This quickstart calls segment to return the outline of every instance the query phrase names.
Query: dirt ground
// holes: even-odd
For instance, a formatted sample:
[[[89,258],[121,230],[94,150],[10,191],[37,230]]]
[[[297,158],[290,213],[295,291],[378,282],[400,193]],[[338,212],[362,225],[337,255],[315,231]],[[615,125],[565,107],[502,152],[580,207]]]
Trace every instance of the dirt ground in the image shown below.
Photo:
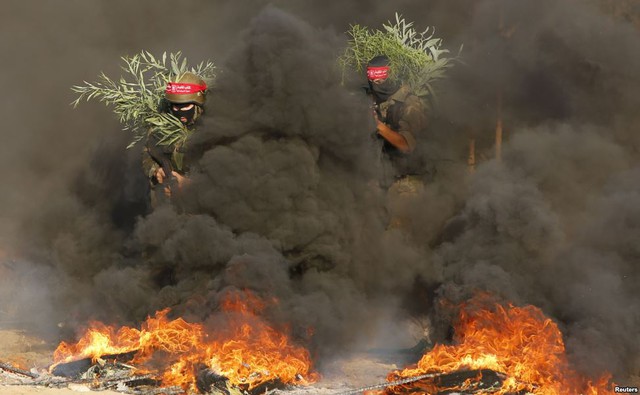
[[[281,392],[290,395],[309,395],[313,394],[322,395],[336,394],[351,389],[384,382],[387,374],[397,367],[392,364],[374,361],[369,358],[356,356],[345,359],[339,359],[323,366],[323,377],[321,381],[308,388],[293,389]],[[0,328],[0,362],[10,363],[22,369],[40,372],[51,364],[54,346],[37,337],[18,330]],[[23,377],[8,374],[0,368],[0,395],[77,395],[83,392],[94,392],[84,385],[73,384],[66,388],[51,388],[28,385],[17,385]],[[112,391],[98,391],[102,395],[119,395],[123,393]]]
[[[0,395],[72,395],[78,395],[81,390],[76,388],[76,390],[68,388],[63,389],[59,389],[40,387],[33,387],[27,386],[23,387],[9,386],[0,385]],[[106,395],[122,395],[121,393],[110,391],[102,391],[101,394]],[[92,390],[87,389],[86,392],[90,392]]]
[[[321,369],[323,376],[321,380],[310,387],[283,390],[271,394],[294,395],[334,395],[354,389],[384,382],[387,374],[391,371],[398,368],[395,364],[374,359],[369,355],[363,355],[340,359],[324,364]],[[52,362],[52,357],[55,346],[44,341],[36,336],[30,335],[20,330],[0,328],[0,362],[7,362],[26,370],[39,371],[45,370]],[[81,384],[72,384],[67,388],[51,388],[29,385],[16,385],[23,377],[8,374],[0,368],[0,395],[76,395],[83,392],[96,392]],[[635,376],[622,385],[640,386],[640,377]],[[102,395],[117,395],[123,393],[112,391],[98,391]]]
[[[18,330],[0,330],[0,362],[7,362],[18,366],[27,370],[34,368],[44,368],[51,363],[52,351],[52,347],[42,340]],[[63,389],[29,386],[6,385],[9,384],[14,384],[19,382],[20,377],[3,373],[0,377],[0,395],[64,395],[73,394],[77,395],[82,390],[81,386]],[[113,395],[117,394],[116,392],[106,391],[101,394],[108,395]]]

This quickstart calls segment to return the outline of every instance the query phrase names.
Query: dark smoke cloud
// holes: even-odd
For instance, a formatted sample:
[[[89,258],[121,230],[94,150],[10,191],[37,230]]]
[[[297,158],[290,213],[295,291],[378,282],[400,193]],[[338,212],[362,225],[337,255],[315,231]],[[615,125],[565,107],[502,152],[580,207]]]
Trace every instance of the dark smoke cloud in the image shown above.
[[[0,83],[6,95],[0,108],[5,142],[0,151],[4,190],[0,198],[0,239],[10,256],[1,265],[0,322],[32,323],[58,337],[60,320],[68,335],[90,318],[133,325],[158,309],[171,306],[176,314],[215,325],[219,299],[232,289],[246,289],[281,300],[268,314],[274,322],[290,322],[297,337],[304,340],[308,326],[316,328],[310,344],[328,354],[401,333],[402,325],[386,324],[408,314],[428,311],[436,296],[463,302],[477,290],[491,291],[518,304],[536,304],[562,325],[571,359],[587,373],[609,370],[621,378],[637,372],[639,309],[638,284],[638,175],[639,35],[637,27],[604,13],[599,2],[373,1],[336,2],[250,1],[239,7],[232,2],[198,1],[181,2],[69,1],[63,4],[8,0],[0,22],[0,49],[4,56]],[[374,26],[391,19],[396,10],[423,27],[433,25],[454,53],[464,42],[463,60],[442,85],[439,106],[428,137],[437,175],[406,210],[414,220],[409,233],[386,232],[385,195],[370,183],[382,170],[369,135],[373,127],[361,92],[340,85],[341,76],[333,62],[345,44],[343,33],[351,22]],[[143,49],[154,52],[182,50],[190,60],[214,59],[222,70],[209,101],[204,123],[190,147],[198,161],[192,185],[178,206],[148,213],[138,151],[124,151],[128,138],[108,110],[92,102],[72,111],[70,85],[94,79],[100,70],[116,76],[119,57]],[[491,160],[498,91],[502,95],[507,142],[500,163]],[[475,136],[481,163],[472,176],[465,171],[468,136]],[[443,340],[450,317],[436,308],[433,338]]]
[[[394,294],[412,283],[422,261],[421,255],[398,236],[383,241],[384,220],[375,212],[383,209],[380,192],[366,183],[379,171],[369,134],[371,126],[363,98],[350,94],[340,84],[340,75],[333,62],[341,40],[334,32],[316,29],[278,9],[269,7],[252,20],[239,48],[229,59],[227,71],[218,85],[211,106],[214,113],[200,133],[193,151],[204,150],[200,163],[201,173],[195,176],[192,191],[185,194],[185,205],[205,218],[215,218],[241,237],[253,233],[262,247],[247,251],[227,241],[222,241],[236,256],[221,261],[219,269],[223,279],[205,284],[206,294],[214,295],[229,286],[252,289],[267,295],[274,295],[283,301],[286,320],[302,328],[312,325],[316,328],[316,341],[323,343],[323,351],[330,352],[329,341],[338,346],[344,339],[356,337],[361,327],[373,317],[372,311],[382,309],[368,307],[367,298],[380,292]],[[198,233],[167,230],[169,234],[183,234],[188,238],[200,234],[193,246],[182,241],[174,244],[172,235],[160,250],[189,259],[183,264],[179,258],[170,260],[178,274],[192,275],[189,251],[195,246],[220,237],[213,226]],[[399,264],[406,268],[402,273],[393,273]],[[190,287],[182,298],[193,296],[193,291]],[[390,255],[389,249],[402,252]],[[149,230],[159,228],[149,224]]]

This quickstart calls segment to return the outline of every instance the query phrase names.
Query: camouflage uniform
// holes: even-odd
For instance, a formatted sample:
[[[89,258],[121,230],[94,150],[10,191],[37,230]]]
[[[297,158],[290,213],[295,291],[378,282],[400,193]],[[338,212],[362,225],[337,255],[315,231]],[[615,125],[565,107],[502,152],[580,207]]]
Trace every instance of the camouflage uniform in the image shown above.
[[[189,169],[188,162],[185,162],[185,154],[183,150],[172,145],[170,146],[160,146],[158,147],[167,158],[171,160],[171,164],[174,171],[182,175],[186,175]],[[156,182],[155,177],[155,173],[161,166],[152,156],[150,153],[150,145],[155,143],[150,133],[145,146],[142,152],[142,164],[144,173],[146,174],[150,181]]]
[[[420,149],[419,139],[424,139],[427,125],[427,107],[423,99],[413,94],[408,85],[402,85],[389,99],[377,105],[376,109],[381,121],[405,138],[409,149],[408,153],[402,152],[380,136],[378,136],[382,141],[382,153],[385,160],[383,186],[388,189],[387,197],[390,214],[389,228],[395,228],[402,227],[408,220],[406,209],[424,188],[424,180],[428,174],[428,167]]]
[[[143,170],[149,180],[152,192],[150,198],[152,207],[156,207],[162,200],[166,200],[165,193],[165,187],[171,189],[171,185],[159,186],[156,176],[158,169],[163,168],[165,172],[163,183],[167,184],[167,180],[173,180],[171,172],[175,172],[182,176],[186,176],[188,172],[188,165],[185,161],[185,156],[182,147],[159,145],[158,136],[153,129],[149,129],[146,145],[143,151],[142,164]],[[185,72],[177,81],[168,83],[163,101],[160,105],[161,110],[172,114],[186,127],[191,129],[204,110],[203,106],[206,99],[207,85],[201,77],[190,72]]]
[[[159,203],[158,198],[158,193],[157,188],[162,188],[155,176],[156,173],[161,166],[153,157],[150,153],[150,145],[155,143],[151,133],[142,152],[142,166],[144,174],[148,177],[151,192],[150,199],[151,207],[153,208],[157,207]],[[160,146],[155,149],[162,151],[161,152],[166,158],[170,160],[173,171],[183,176],[188,176],[188,164],[185,163],[184,154],[180,149],[177,149],[173,146]]]

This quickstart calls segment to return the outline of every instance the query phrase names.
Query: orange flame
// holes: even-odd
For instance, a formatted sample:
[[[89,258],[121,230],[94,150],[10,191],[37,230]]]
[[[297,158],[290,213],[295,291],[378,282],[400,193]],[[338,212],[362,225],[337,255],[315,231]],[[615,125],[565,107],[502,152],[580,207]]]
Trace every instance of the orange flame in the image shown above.
[[[222,311],[229,313],[241,313],[230,316],[232,330],[221,336],[210,344],[208,366],[228,378],[233,382],[247,384],[250,389],[266,381],[278,379],[286,383],[295,382],[301,377],[307,377],[314,381],[318,376],[309,373],[310,359],[308,352],[296,346],[291,344],[287,336],[270,327],[260,319],[249,324],[245,319],[248,315],[256,318],[258,313],[266,307],[266,303],[251,294],[240,295],[236,294],[222,302]]]
[[[571,369],[565,354],[565,348],[561,333],[557,325],[543,314],[541,310],[533,306],[515,307],[511,304],[493,304],[486,309],[488,296],[478,296],[462,307],[455,328],[455,345],[438,345],[422,357],[417,366],[389,374],[390,381],[427,373],[445,373],[462,370],[489,369],[506,374],[507,378],[500,389],[496,394],[515,393],[522,391],[538,395],[599,394],[613,394],[610,375],[606,374],[594,382],[587,380]],[[411,387],[411,383],[389,389],[388,394],[398,394]]]
[[[54,353],[55,365],[83,358],[96,359],[101,356],[135,352],[134,364],[150,365],[159,358],[165,363],[161,371],[163,385],[179,385],[186,389],[195,390],[196,365],[204,364],[215,372],[229,379],[230,383],[250,389],[269,381],[278,380],[285,384],[290,383],[306,384],[317,380],[318,375],[312,372],[309,352],[303,348],[292,344],[285,330],[281,333],[268,324],[258,315],[268,304],[250,292],[230,293],[220,304],[228,323],[213,333],[206,333],[201,324],[189,323],[182,319],[168,320],[169,308],[158,312],[154,317],[149,317],[142,325],[140,330],[126,327],[118,329],[94,322],[77,343],[73,344],[62,342]]]

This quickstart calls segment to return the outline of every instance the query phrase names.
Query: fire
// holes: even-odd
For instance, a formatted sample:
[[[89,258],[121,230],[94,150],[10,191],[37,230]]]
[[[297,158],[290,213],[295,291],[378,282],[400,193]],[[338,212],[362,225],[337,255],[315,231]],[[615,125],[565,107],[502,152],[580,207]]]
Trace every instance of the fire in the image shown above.
[[[224,335],[217,338],[210,344],[208,366],[236,383],[248,384],[249,388],[253,388],[263,382],[278,379],[286,383],[294,382],[301,377],[308,377],[312,380],[316,379],[315,375],[309,375],[310,358],[307,351],[292,344],[286,335],[270,327],[263,320],[258,320],[251,323],[246,322],[246,316],[257,318],[259,313],[266,307],[265,303],[250,294],[244,298],[239,298],[237,294],[233,297],[227,298],[222,305],[222,310],[230,314],[231,330]],[[254,350],[263,351],[258,353]]]
[[[160,359],[164,362],[161,372],[163,385],[179,385],[186,389],[195,390],[196,367],[205,366],[228,379],[230,383],[250,390],[266,382],[278,380],[284,383],[309,383],[317,380],[317,375],[311,371],[311,359],[307,350],[290,342],[286,329],[279,331],[267,324],[259,315],[268,304],[250,292],[229,293],[220,305],[226,322],[212,333],[208,333],[201,324],[187,322],[181,318],[168,320],[169,309],[162,310],[146,320],[139,329],[124,327],[118,329],[94,322],[77,343],[73,344],[62,342],[54,353],[55,365],[83,358],[95,359],[109,355],[136,353],[131,363],[150,367]]]
[[[610,375],[606,374],[595,382],[587,380],[571,369],[565,354],[565,348],[561,333],[557,325],[534,306],[516,307],[511,304],[493,304],[487,309],[487,296],[478,296],[462,307],[455,328],[454,345],[437,345],[431,351],[424,355],[415,367],[392,373],[389,377],[390,381],[427,373],[445,373],[463,370],[488,369],[506,374],[507,378],[500,389],[496,394],[517,393],[525,392],[540,395],[592,394],[612,394]],[[410,388],[411,383],[389,389],[388,394],[399,394]]]
[[[62,342],[54,352],[54,361],[58,364],[84,358],[90,358],[94,361],[101,356],[122,354],[136,351],[138,361],[146,359],[156,350],[162,350],[172,353],[186,352],[189,348],[194,346],[202,335],[202,325],[188,323],[181,319],[170,321],[166,318],[170,309],[166,309],[156,313],[155,317],[149,317],[140,330],[134,328],[124,327],[117,329],[98,322],[92,322],[89,328],[77,343],[73,344]]]

